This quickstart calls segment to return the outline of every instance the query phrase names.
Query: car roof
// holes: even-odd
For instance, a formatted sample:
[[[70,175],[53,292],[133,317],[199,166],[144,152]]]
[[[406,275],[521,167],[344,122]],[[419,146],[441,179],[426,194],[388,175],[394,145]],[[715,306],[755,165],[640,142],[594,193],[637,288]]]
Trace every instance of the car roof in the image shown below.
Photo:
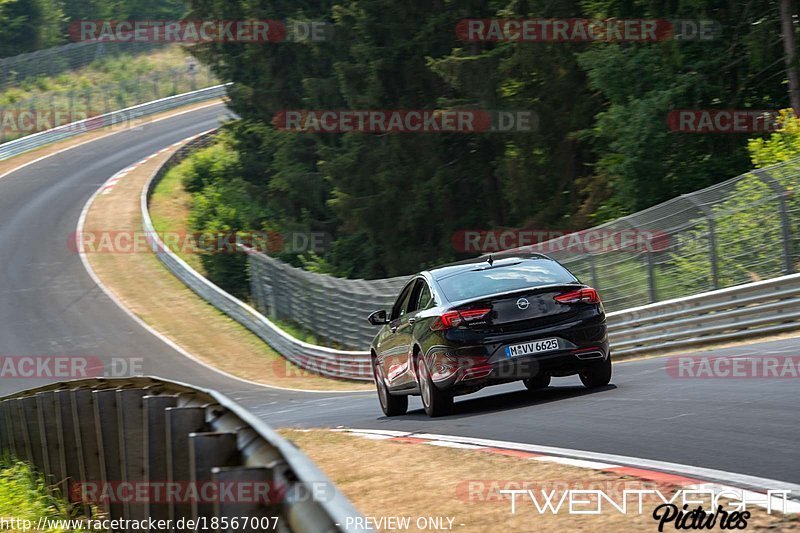
[[[518,263],[522,261],[539,260],[553,260],[545,255],[536,253],[503,253],[501,254],[489,254],[470,259],[434,267],[426,271],[431,277],[437,281],[468,270],[474,270],[477,265],[485,265],[489,267],[495,268]],[[489,257],[493,261],[489,265]]]

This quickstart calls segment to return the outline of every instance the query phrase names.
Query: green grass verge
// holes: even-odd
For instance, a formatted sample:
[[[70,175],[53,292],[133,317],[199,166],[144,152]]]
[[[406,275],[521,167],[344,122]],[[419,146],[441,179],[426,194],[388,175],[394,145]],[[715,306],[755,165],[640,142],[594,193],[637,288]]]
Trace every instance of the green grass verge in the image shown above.
[[[150,215],[155,229],[161,235],[168,233],[186,234],[191,232],[189,221],[192,199],[191,194],[184,189],[183,182],[184,175],[177,166],[166,173],[153,191],[150,204]],[[342,349],[344,347],[339,344],[320,337],[311,331],[297,324],[284,320],[273,320],[273,322],[286,332],[297,339],[308,343]],[[188,253],[180,247],[171,247],[172,251],[203,276],[210,278],[198,253]]]
[[[80,519],[70,508],[66,503],[51,496],[48,492],[43,478],[23,462],[5,458],[0,461],[0,528],[7,530],[19,530],[9,526],[8,519],[16,519],[18,524],[22,521],[30,521],[36,527],[41,519],[59,520]],[[54,533],[72,531],[68,528],[51,527],[39,530]]]
[[[60,113],[59,121],[84,118],[213,85],[217,82],[208,69],[191,58],[182,46],[174,45],[139,55],[123,55],[100,58],[82,68],[57,75],[28,78],[0,92],[0,108],[7,112],[35,111],[36,116],[51,116],[55,112]],[[4,124],[0,133],[4,142],[33,132],[41,127],[27,126],[21,123],[12,128]],[[21,126],[34,129],[19,132]]]

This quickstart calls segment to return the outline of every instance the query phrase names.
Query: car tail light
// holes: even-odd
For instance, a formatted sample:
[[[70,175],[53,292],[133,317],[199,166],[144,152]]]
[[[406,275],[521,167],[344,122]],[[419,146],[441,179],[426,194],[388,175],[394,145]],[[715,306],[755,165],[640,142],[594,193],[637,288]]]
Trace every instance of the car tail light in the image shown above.
[[[582,302],[583,303],[587,303],[596,304],[601,302],[598,294],[596,290],[592,288],[585,288],[555,296],[554,299],[561,303],[569,304]]]
[[[454,328],[464,324],[479,320],[486,316],[492,310],[489,308],[481,308],[477,309],[468,309],[457,311],[448,311],[441,315],[431,326],[431,330],[444,330]]]

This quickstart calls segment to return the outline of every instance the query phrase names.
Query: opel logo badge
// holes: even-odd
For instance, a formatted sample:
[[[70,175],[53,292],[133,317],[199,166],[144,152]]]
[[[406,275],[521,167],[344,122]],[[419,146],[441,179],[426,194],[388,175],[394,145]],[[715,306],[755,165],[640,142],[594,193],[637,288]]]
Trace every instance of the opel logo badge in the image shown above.
[[[521,310],[526,310],[529,306],[529,301],[525,298],[519,298],[516,302],[517,307]]]

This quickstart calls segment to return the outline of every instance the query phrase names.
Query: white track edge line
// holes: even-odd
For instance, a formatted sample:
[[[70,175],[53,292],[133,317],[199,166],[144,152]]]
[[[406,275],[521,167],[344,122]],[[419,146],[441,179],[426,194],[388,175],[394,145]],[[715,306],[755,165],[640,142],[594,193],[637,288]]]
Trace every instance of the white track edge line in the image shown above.
[[[777,490],[781,489],[790,490],[795,498],[800,494],[800,484],[720,470],[649,459],[575,449],[564,448],[497,440],[436,434],[409,432],[399,436],[396,432],[384,432],[380,430],[353,429],[338,429],[346,432],[384,434],[394,437],[403,436],[422,439],[443,441],[523,451],[606,463],[610,463],[658,471],[715,482],[720,482],[751,489],[761,490],[770,489]]]

